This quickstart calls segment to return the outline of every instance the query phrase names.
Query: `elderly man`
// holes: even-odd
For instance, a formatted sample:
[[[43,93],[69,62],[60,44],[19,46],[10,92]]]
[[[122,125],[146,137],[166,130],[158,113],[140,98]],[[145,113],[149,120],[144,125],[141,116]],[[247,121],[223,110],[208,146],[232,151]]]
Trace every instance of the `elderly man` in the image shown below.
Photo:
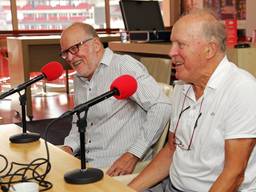
[[[150,149],[151,145],[155,143],[161,134],[164,126],[170,117],[170,104],[155,80],[149,75],[145,67],[138,61],[127,55],[119,55],[114,53],[108,48],[104,49],[102,44],[96,32],[92,26],[82,23],[74,23],[62,32],[60,43],[61,45],[61,56],[77,73],[74,80],[75,100],[75,105],[81,104],[107,91],[112,81],[117,77],[124,74],[132,75],[136,79],[138,84],[138,88],[135,94],[126,100],[117,100],[114,98],[110,98],[94,106],[89,109],[87,118],[86,141],[86,160],[95,167],[101,168],[110,167],[106,174],[113,176],[127,174],[132,172],[137,162],[141,159],[145,159],[149,158],[152,150]],[[73,126],[69,135],[65,138],[64,149],[66,152],[75,153],[79,150],[79,135],[76,124],[77,118],[74,114],[73,121]]]
[[[143,172],[128,185],[138,191],[144,190],[154,192],[177,192],[181,191],[192,192],[204,192],[208,191],[213,192],[256,191],[256,151],[255,147],[256,137],[256,82],[254,77],[247,72],[239,68],[227,59],[225,52],[225,28],[216,18],[212,13],[206,10],[196,10],[182,17],[174,24],[171,36],[172,46],[169,54],[172,59],[178,81],[174,89],[172,101],[173,106],[171,116],[171,124],[168,143],[159,153],[153,161],[142,171]]]

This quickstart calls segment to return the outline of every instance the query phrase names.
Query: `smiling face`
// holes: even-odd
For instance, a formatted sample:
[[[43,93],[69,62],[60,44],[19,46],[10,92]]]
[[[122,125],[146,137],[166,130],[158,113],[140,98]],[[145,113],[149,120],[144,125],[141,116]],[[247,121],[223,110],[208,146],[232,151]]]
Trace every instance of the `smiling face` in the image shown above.
[[[172,61],[173,68],[177,71],[175,74],[176,78],[195,85],[206,84],[214,70],[219,62],[218,54],[219,50],[218,46],[214,37],[206,37],[206,33],[204,29],[208,22],[217,21],[207,15],[205,18],[198,15],[187,15],[178,20],[173,27],[171,36],[172,46],[170,50],[169,55],[171,57]]]
[[[178,21],[177,21],[172,30],[171,37],[172,45],[169,54],[172,60],[173,67],[176,71],[175,75],[177,79],[185,81],[189,83],[196,83],[206,74],[207,62],[207,53],[208,43],[209,43],[203,35],[202,28],[203,22],[196,20],[196,18],[189,16],[185,16]]]
[[[82,28],[82,24],[76,24],[68,28],[62,33],[60,43],[62,52],[66,52],[66,62],[80,75],[89,79],[90,80],[93,74],[97,68],[99,64],[102,57],[103,57],[104,49],[98,37],[93,37],[93,35],[87,34],[83,27]],[[86,41],[84,40],[89,40],[84,43],[82,43],[76,46],[78,49],[77,53],[73,54],[69,51],[66,51],[67,50],[73,46],[81,42]],[[92,39],[90,40],[87,39]]]

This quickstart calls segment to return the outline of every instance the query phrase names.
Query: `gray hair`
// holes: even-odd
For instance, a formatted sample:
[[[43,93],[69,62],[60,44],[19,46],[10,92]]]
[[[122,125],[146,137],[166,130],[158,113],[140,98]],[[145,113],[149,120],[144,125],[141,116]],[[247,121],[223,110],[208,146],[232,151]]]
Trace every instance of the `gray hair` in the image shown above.
[[[225,25],[222,23],[220,21],[213,10],[207,8],[205,9],[193,9],[185,15],[183,16],[189,15],[197,17],[202,21],[202,31],[205,38],[210,41],[210,40],[215,39],[219,45],[220,46],[220,50],[224,52],[226,51],[226,34]]]

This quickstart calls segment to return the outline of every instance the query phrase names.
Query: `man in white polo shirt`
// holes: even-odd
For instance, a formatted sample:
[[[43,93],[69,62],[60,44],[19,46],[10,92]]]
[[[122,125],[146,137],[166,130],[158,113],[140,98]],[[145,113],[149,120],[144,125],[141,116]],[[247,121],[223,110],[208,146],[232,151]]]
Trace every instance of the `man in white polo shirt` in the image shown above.
[[[236,191],[251,192],[256,191],[256,150],[255,146],[256,140],[256,82],[254,77],[247,72],[239,68],[227,59],[225,52],[225,42],[226,38],[224,26],[216,18],[212,13],[206,10],[196,10],[180,18],[173,27],[171,36],[172,46],[169,54],[172,59],[178,81],[174,89],[172,101],[173,106],[172,110],[170,131],[168,143],[160,152],[147,168],[146,168],[128,185],[138,191],[165,192],[177,192],[181,191],[192,192],[232,192]]]

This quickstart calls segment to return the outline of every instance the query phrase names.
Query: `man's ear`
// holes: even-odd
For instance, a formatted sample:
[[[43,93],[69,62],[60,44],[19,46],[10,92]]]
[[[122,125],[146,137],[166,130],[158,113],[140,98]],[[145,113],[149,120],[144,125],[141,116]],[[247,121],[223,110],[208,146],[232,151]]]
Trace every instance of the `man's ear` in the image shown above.
[[[101,39],[95,38],[94,39],[94,43],[93,44],[96,51],[99,51],[101,49],[102,45],[102,44],[100,40]]]
[[[217,44],[215,43],[217,42],[211,41],[210,41],[207,46],[205,50],[206,58],[209,59],[215,56],[217,52],[218,48]]]

